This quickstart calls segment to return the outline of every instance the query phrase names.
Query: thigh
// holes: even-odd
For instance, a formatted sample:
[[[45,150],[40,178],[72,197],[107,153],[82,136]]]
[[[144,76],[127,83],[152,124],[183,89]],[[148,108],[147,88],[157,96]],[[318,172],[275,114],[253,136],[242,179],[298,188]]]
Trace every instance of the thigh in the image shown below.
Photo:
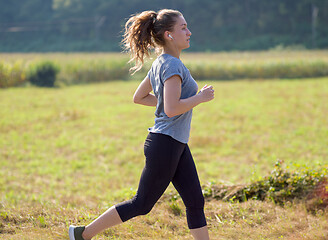
[[[164,192],[168,186],[172,179],[175,173],[180,157],[183,153],[184,145],[178,142],[170,137],[166,135],[160,134],[155,134],[151,133],[147,138],[145,144],[144,151],[146,159],[145,166],[142,173],[139,184],[137,195],[141,196],[149,202],[155,204]]]
[[[199,179],[194,161],[188,145],[187,144],[182,154],[174,176],[172,180],[173,185],[179,193],[186,207],[202,208],[204,204],[204,199]]]

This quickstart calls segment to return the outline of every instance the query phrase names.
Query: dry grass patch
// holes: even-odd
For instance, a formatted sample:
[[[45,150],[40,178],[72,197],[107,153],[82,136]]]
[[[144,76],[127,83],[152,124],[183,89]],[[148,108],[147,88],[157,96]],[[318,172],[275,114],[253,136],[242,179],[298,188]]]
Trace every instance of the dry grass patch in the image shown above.
[[[296,240],[325,240],[328,236],[328,211],[321,210],[314,214],[309,214],[303,202],[288,203],[284,206],[279,206],[271,202],[262,202],[253,200],[243,203],[232,203],[213,200],[206,202],[205,208],[211,239],[216,240],[233,240],[237,239],[248,240],[277,239]],[[88,223],[107,209],[104,205],[93,208],[91,203],[86,201],[84,207],[64,207],[54,204],[26,206],[19,208],[1,208],[0,223],[1,239],[68,239],[67,229],[69,224],[74,223],[83,225]],[[180,199],[175,202],[181,213],[177,214],[172,208],[172,203],[165,195],[155,206],[150,214],[135,218],[123,224],[107,230],[94,239],[170,239],[174,240],[191,239],[187,226],[184,205]]]

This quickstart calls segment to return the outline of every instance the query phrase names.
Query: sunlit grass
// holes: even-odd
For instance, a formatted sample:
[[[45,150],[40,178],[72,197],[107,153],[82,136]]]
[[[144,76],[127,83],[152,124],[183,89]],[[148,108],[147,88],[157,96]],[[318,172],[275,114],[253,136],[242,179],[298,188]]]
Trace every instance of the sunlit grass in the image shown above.
[[[302,51],[274,51],[252,52],[240,52],[198,53],[183,53],[181,58],[196,80],[209,80],[261,79],[284,78],[292,79],[328,76],[328,50],[313,51],[305,50]],[[18,53],[16,54],[0,54],[0,88],[14,86],[28,83],[28,76],[31,69],[41,63],[50,61],[60,70],[57,76],[56,86],[62,86],[118,80],[139,79],[144,77],[156,57],[154,54],[150,60],[145,60],[145,65],[138,73],[133,76],[129,75],[129,69],[132,65],[128,64],[129,54],[117,53],[46,53],[41,54],[29,53],[24,54]]]
[[[115,82],[53,89],[37,88],[12,88],[0,90],[0,193],[0,239],[67,239],[67,226],[72,223],[87,224],[111,205],[131,197],[135,192],[144,163],[143,144],[148,128],[153,125],[154,109],[133,104],[132,96],[139,82],[135,81],[125,82]],[[284,160],[289,167],[296,169],[301,166],[311,169],[327,164],[328,148],[328,78],[319,79],[221,82],[205,81],[215,87],[215,101],[194,108],[190,146],[196,162],[202,184],[212,181],[236,184],[250,182],[269,173],[278,159]],[[279,207],[273,203],[252,201],[242,204],[226,203],[213,200],[207,203],[206,210],[212,239],[325,239],[328,228],[326,211],[311,216],[301,204]],[[191,239],[186,226],[183,204],[179,199],[176,204],[166,199],[159,203],[149,215],[135,219],[118,227],[107,231],[95,239],[106,239],[110,236],[114,239]],[[171,186],[167,193],[174,192]]]

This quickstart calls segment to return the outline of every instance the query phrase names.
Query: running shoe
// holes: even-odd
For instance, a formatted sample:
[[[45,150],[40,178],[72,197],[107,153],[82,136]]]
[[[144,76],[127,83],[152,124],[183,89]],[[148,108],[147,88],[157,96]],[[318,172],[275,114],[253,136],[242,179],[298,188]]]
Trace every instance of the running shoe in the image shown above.
[[[69,239],[72,240],[84,240],[82,236],[82,234],[85,228],[84,226],[80,227],[81,226],[75,226],[71,225],[69,228]]]

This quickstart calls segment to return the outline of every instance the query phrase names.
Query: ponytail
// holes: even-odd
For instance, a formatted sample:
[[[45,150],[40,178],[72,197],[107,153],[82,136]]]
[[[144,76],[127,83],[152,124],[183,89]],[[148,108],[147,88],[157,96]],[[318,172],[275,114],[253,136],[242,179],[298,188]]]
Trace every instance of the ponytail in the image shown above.
[[[141,69],[144,63],[144,57],[150,57],[151,50],[165,45],[164,36],[163,36],[165,31],[172,31],[177,17],[182,15],[179,11],[166,9],[162,9],[157,13],[154,11],[145,11],[139,14],[132,15],[128,20],[125,25],[125,32],[123,36],[124,37],[122,41],[124,50],[131,53],[131,58],[128,63],[135,61],[135,66],[130,68],[130,72],[133,71],[132,75]]]

